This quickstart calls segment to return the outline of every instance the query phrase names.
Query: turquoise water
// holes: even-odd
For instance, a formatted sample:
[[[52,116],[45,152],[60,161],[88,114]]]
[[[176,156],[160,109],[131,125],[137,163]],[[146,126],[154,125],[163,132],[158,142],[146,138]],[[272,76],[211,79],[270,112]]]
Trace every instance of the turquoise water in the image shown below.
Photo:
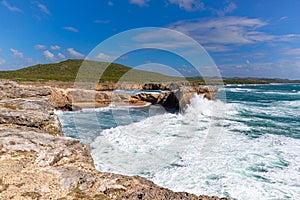
[[[185,191],[200,194],[226,196],[235,199],[300,199],[300,85],[294,84],[276,84],[272,85],[234,85],[219,89],[219,101],[208,101],[199,96],[194,97],[189,107],[184,114],[176,114],[168,113],[159,106],[152,106],[148,108],[110,107],[98,109],[88,109],[81,112],[58,112],[63,127],[63,132],[67,135],[79,139],[84,143],[91,143],[92,155],[95,161],[95,165],[99,170],[133,175],[137,174],[152,180],[158,184],[176,191]]]
[[[255,138],[265,134],[275,134],[300,139],[300,85],[286,84],[273,84],[275,85],[238,86],[240,87],[232,86],[226,87],[226,91],[227,103],[237,105],[240,119],[234,119],[252,128],[248,131],[241,131],[245,134]]]

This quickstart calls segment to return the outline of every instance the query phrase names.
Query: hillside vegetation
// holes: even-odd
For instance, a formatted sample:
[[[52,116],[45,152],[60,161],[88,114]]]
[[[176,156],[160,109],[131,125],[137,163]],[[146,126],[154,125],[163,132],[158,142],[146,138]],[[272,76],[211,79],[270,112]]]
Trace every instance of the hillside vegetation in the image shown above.
[[[67,60],[59,63],[45,64],[40,64],[33,66],[17,70],[7,71],[0,71],[0,78],[13,80],[20,81],[46,81],[51,80],[69,82],[74,82],[76,78],[78,72],[81,66],[81,71],[80,81],[100,80],[98,82],[116,82],[120,81],[135,82],[143,82],[147,81],[152,82],[177,81],[181,81],[186,80],[181,77],[177,77],[167,76],[159,73],[137,70],[131,68],[120,64],[91,61],[75,60]],[[100,73],[102,74],[100,77]]]
[[[190,77],[188,78],[169,76],[158,73],[146,71],[138,70],[120,64],[82,60],[68,60],[57,63],[45,64],[41,64],[17,70],[5,71],[0,71],[0,79],[8,79],[21,82],[25,81],[34,82],[61,81],[62,82],[74,82],[77,77],[77,81],[82,82],[98,81],[99,82],[133,82],[137,83],[152,82],[160,82],[187,81],[203,84],[205,83],[202,77]],[[276,79],[258,78],[228,78],[221,80],[217,78],[206,78],[207,84],[222,84],[223,82],[226,84],[257,84],[280,83],[300,83],[299,80]],[[80,76],[76,77],[79,71],[80,69]]]

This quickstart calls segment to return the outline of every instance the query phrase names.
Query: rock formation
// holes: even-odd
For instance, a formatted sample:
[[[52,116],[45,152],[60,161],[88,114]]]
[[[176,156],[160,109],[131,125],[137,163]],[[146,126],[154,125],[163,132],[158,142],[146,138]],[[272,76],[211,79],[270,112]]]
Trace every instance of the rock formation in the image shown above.
[[[217,88],[204,86],[204,87],[183,82],[184,83],[154,83],[136,84],[128,83],[116,84],[112,83],[100,84],[96,85],[96,90],[91,90],[75,89],[71,88],[67,89],[56,88],[52,87],[52,100],[55,104],[55,109],[66,110],[79,110],[83,107],[105,107],[112,103],[116,105],[138,105],[136,106],[147,105],[148,103],[155,104],[159,104],[163,106],[168,110],[174,110],[183,112],[190,102],[190,100],[194,94],[203,94],[203,97],[214,101],[217,92]],[[143,93],[131,96],[125,93],[112,91],[116,89],[129,90],[164,90],[165,92],[161,94]],[[105,91],[101,90],[105,88]]]
[[[0,81],[0,175],[0,200],[39,199],[127,199],[133,200],[136,199],[154,200],[159,199],[189,199],[218,200],[218,197],[198,196],[184,192],[175,192],[158,186],[142,177],[136,176],[127,176],[97,171],[94,167],[93,160],[90,154],[89,146],[81,144],[78,140],[63,136],[61,132],[60,122],[54,112],[54,105],[51,101],[51,93],[53,98],[53,91],[48,87],[40,87],[20,86],[14,82],[6,81]],[[70,94],[66,93],[64,101],[69,102]]]
[[[140,83],[111,83],[113,82],[98,83],[95,88],[98,91],[110,91],[118,89],[123,90],[172,90],[179,87],[185,86],[198,87],[198,85],[195,81],[195,83],[191,83],[186,81],[184,82],[168,82],[162,83],[158,82]]]
[[[168,110],[176,110],[182,112],[186,109],[187,105],[190,103],[190,99],[196,94],[202,94],[204,98],[211,99],[209,100],[214,100],[216,96],[217,88],[201,87],[179,86],[177,87],[173,87],[171,91],[160,94],[142,93],[135,95],[131,97],[131,101],[144,101],[149,102],[153,104],[159,104],[166,108]],[[157,88],[158,87],[163,88],[159,85],[157,86],[153,86],[153,88]]]
[[[107,82],[103,83],[100,83],[96,85],[95,89],[98,91],[110,91],[118,89],[121,90],[142,90],[144,84],[132,83],[116,83]]]

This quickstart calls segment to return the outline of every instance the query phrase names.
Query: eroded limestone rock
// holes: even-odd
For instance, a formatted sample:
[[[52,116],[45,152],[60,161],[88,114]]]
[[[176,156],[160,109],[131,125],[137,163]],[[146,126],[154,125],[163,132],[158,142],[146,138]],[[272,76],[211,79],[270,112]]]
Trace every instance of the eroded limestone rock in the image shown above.
[[[22,87],[13,82],[6,82],[0,81],[1,94],[0,109],[0,199],[5,200],[36,199],[128,199],[162,200],[167,199],[173,200],[186,199],[218,200],[221,198],[204,196],[198,196],[184,192],[175,192],[158,186],[142,177],[134,176],[133,177],[110,173],[100,172],[95,169],[88,145],[81,144],[78,140],[66,137],[61,134],[60,124],[57,117],[53,112],[54,107],[50,100],[49,88],[31,88]]]

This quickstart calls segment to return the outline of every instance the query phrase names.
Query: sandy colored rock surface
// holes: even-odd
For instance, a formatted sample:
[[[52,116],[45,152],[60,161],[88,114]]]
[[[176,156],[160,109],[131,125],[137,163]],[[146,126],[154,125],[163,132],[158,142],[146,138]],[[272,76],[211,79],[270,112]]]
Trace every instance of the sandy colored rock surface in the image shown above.
[[[189,85],[185,83],[164,83],[166,84],[158,83],[132,84],[124,84],[105,83],[96,85],[96,90],[91,90],[68,88],[67,89],[63,88],[51,87],[51,98],[56,109],[65,110],[79,110],[82,108],[98,108],[107,106],[111,104],[125,106],[144,106],[150,104],[160,104],[168,110],[173,110],[184,111],[189,103],[194,94],[203,94],[203,97],[212,100],[216,98],[217,88],[204,86],[200,87],[197,85]],[[135,90],[139,91],[144,90],[164,90],[165,92],[161,94],[149,93],[142,93],[134,95],[130,95],[116,90],[116,89],[127,90]]]
[[[189,199],[218,200],[218,197],[198,196],[183,192],[175,192],[158,186],[142,177],[136,176],[131,177],[122,175],[102,172],[97,171],[94,167],[93,160],[91,156],[89,146],[81,144],[78,140],[66,137],[62,135],[59,121],[53,111],[54,105],[51,101],[51,90],[47,87],[36,87],[20,86],[12,82],[0,81],[1,94],[0,101],[0,199],[5,200],[16,199],[14,200],[31,199],[86,199],[128,199],[133,200],[138,199],[159,200],[168,199],[172,200],[183,199]]]

